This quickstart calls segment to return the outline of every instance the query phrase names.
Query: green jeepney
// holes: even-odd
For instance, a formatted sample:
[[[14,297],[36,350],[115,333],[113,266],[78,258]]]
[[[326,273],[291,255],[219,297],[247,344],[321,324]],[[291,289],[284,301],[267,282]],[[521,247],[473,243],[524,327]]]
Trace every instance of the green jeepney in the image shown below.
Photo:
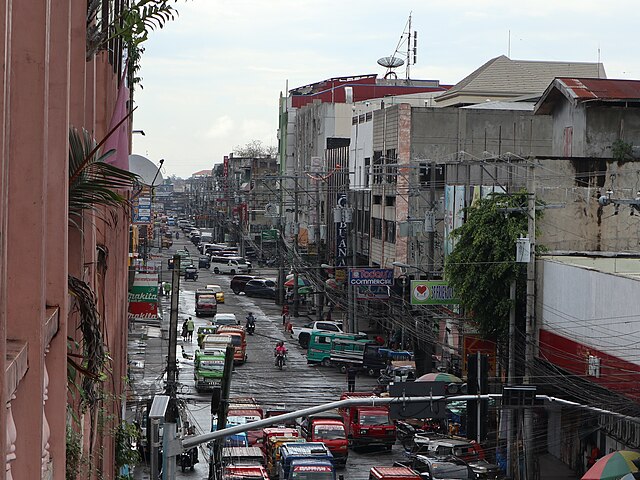
[[[220,387],[224,372],[225,354],[224,350],[214,349],[208,350],[196,350],[194,360],[194,379],[195,387],[197,392],[208,391],[212,391],[215,387]]]

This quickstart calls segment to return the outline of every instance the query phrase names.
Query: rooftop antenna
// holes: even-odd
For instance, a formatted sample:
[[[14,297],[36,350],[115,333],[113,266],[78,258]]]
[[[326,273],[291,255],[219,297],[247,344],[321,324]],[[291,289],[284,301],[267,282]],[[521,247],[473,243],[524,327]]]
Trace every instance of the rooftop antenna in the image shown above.
[[[377,63],[387,69],[384,78],[397,78],[397,74],[393,69],[397,68],[405,64],[405,60],[401,57],[406,57],[406,79],[409,80],[410,76],[410,65],[417,63],[417,32],[411,30],[412,12],[410,12],[407,23],[393,54],[389,56],[380,58]],[[406,53],[401,51],[406,40]]]
[[[507,57],[510,58],[511,58],[511,32],[509,28],[508,33],[508,53]]]

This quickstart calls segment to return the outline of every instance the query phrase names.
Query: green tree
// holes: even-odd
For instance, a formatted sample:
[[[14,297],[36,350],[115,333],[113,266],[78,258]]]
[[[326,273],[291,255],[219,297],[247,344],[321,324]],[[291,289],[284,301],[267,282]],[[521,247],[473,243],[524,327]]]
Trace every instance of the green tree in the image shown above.
[[[523,191],[515,194],[494,194],[465,209],[466,220],[463,225],[452,232],[456,245],[446,261],[445,268],[446,277],[453,288],[468,316],[473,318],[481,334],[488,338],[503,341],[507,338],[509,314],[512,303],[510,299],[510,284],[515,279],[518,288],[517,295],[520,311],[524,303],[526,283],[526,264],[516,263],[516,240],[527,232],[528,227],[527,204],[527,192]],[[507,212],[507,208],[519,208]]]

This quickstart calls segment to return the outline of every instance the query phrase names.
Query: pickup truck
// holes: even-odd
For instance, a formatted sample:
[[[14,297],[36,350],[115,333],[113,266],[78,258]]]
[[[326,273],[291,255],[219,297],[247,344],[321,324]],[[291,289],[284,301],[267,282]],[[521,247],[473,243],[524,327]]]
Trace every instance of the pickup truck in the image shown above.
[[[301,326],[293,326],[291,332],[291,337],[299,342],[300,346],[304,348],[308,348],[311,333],[317,331],[325,331],[342,333],[343,331],[341,323],[329,321],[314,321]]]
[[[280,449],[280,457],[279,480],[292,480],[298,478],[312,478],[315,480],[335,480],[336,478],[332,455],[328,448],[322,443],[316,442],[311,442],[307,443],[288,443],[283,445]]]
[[[334,457],[335,463],[345,465],[348,457],[348,442],[346,436],[344,423],[342,417],[337,410],[317,413],[303,418],[300,424],[301,435],[309,442],[322,442],[328,447]]]

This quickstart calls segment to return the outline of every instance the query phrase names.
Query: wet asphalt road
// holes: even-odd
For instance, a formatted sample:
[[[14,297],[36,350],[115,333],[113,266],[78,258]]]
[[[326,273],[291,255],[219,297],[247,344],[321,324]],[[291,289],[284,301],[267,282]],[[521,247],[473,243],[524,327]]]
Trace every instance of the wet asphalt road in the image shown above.
[[[210,324],[210,319],[195,317],[195,290],[210,284],[220,285],[225,293],[225,303],[218,305],[218,313],[234,313],[243,325],[247,312],[252,312],[256,318],[256,333],[252,336],[247,336],[247,362],[234,368],[231,386],[231,397],[253,397],[265,409],[296,410],[337,400],[346,388],[346,377],[335,369],[307,365],[305,351],[285,333],[280,314],[280,307],[271,300],[246,297],[243,293],[235,296],[229,287],[231,275],[217,275],[201,268],[197,282],[180,280],[179,319],[179,331],[185,318],[192,317],[197,327]],[[179,397],[184,400],[189,421],[195,426],[198,434],[210,431],[210,394],[196,392],[193,383],[193,361],[181,357],[181,345],[188,357],[192,356],[198,345],[195,336],[192,342],[184,342],[178,335],[179,381],[178,389]],[[397,443],[391,453],[378,450],[356,452],[350,451],[346,468],[337,472],[352,480],[368,479],[370,467],[374,465],[392,465],[394,461],[404,459],[401,446]],[[182,473],[178,467],[177,478],[206,479],[208,471],[208,449],[200,448],[200,461],[195,470]],[[284,340],[289,352],[286,366],[281,370],[276,368],[273,361],[273,350],[278,340]],[[169,251],[164,249],[160,256],[166,269],[166,259],[178,249],[186,246],[193,256],[197,255],[197,249],[181,235]],[[371,391],[377,383],[375,378],[360,376],[356,382],[356,390]],[[166,325],[170,308],[169,297],[160,297]],[[276,277],[276,269],[258,269],[253,272],[268,278]],[[311,320],[307,316],[290,320],[295,324],[302,324]],[[167,270],[162,275],[167,279]]]

